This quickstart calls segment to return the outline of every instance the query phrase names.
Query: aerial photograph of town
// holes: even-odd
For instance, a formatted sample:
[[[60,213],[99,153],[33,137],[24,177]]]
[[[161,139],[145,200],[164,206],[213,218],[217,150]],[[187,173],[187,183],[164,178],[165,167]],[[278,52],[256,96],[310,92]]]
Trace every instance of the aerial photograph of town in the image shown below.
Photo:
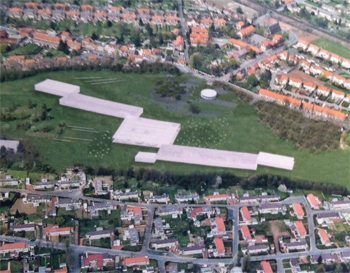
[[[1,0],[0,5],[0,273],[85,273],[89,272],[126,273],[350,273],[350,0]]]

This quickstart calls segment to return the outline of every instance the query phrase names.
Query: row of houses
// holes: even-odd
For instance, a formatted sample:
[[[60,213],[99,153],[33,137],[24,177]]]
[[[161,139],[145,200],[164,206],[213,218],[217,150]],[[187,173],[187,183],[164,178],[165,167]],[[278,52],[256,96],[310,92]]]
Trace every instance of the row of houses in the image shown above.
[[[113,22],[121,22],[138,25],[139,23],[162,26],[176,26],[179,22],[179,18],[175,11],[168,11],[166,12],[145,7],[136,9],[126,8],[119,6],[97,7],[89,5],[82,5],[79,7],[62,4],[66,6],[62,8],[61,4],[47,5],[41,4],[43,5],[27,5],[20,7],[9,7],[6,14],[11,18],[29,20],[47,20],[55,22],[66,20],[70,20],[83,23],[94,23],[110,21]],[[223,24],[220,20],[216,24]]]
[[[144,256],[126,257],[121,260],[120,261],[120,257],[111,255],[106,253],[87,253],[82,256],[82,264],[81,268],[89,270],[102,270],[106,268],[116,268],[119,263],[126,268],[137,267],[142,267],[150,265],[150,260],[148,256]]]
[[[310,60],[301,60],[299,63],[304,72],[315,76],[319,76],[330,81],[332,83],[339,86],[350,90],[350,80],[343,76],[329,70],[325,69],[319,65]]]
[[[290,74],[279,74],[275,80],[276,84],[282,87],[290,86],[299,89],[305,90],[309,94],[315,92],[320,95],[326,97],[330,96],[333,100],[340,101],[346,101],[350,103],[350,95],[336,89],[329,88],[319,83],[315,80],[305,80],[300,77],[296,75]]]
[[[332,109],[326,106],[320,106],[316,104],[307,102],[303,102],[302,100],[285,95],[278,93],[265,89],[259,89],[259,95],[263,98],[268,101],[272,101],[282,105],[288,106],[295,109],[299,109],[307,113],[324,118],[328,118],[341,121],[345,121],[347,119],[348,115],[340,111]]]
[[[307,52],[316,57],[318,57],[324,60],[332,62],[334,64],[338,64],[344,68],[349,69],[350,69],[350,60],[346,58],[340,56],[336,54],[330,52],[314,44],[307,38],[300,38],[298,42],[295,46],[306,52]]]

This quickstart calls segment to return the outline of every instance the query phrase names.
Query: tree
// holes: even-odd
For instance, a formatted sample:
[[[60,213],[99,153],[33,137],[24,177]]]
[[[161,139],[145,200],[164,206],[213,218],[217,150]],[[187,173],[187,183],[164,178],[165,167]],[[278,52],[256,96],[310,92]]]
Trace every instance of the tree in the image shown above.
[[[247,84],[249,88],[251,88],[257,86],[259,82],[255,75],[251,75],[249,76],[248,76],[247,80]]]
[[[239,14],[243,14],[243,11],[241,7],[239,7],[241,6],[237,7],[236,12]]]
[[[21,142],[20,142],[17,148],[17,153],[19,153],[24,154],[25,152],[25,147],[23,143]]]
[[[195,68],[196,69],[200,69],[202,67],[203,63],[202,56],[198,53],[194,53],[190,58],[190,62],[191,66]]]
[[[0,151],[0,156],[2,159],[6,158],[6,157],[8,153],[8,152],[5,146],[1,146]]]
[[[94,40],[98,40],[99,38],[98,33],[97,35],[94,31],[91,36],[91,39]]]
[[[60,41],[59,43],[58,50],[61,51],[67,55],[69,54],[69,48],[66,42]]]
[[[130,38],[132,42],[133,43],[134,43],[136,47],[139,47],[141,45],[141,41],[140,30],[136,28],[133,28],[131,32]]]

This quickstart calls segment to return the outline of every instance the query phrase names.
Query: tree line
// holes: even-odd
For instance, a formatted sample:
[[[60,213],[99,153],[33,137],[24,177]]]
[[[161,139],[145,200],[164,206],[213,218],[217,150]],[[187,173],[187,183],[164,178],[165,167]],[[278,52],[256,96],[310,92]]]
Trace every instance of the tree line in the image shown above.
[[[21,79],[32,76],[42,73],[54,71],[100,71],[106,69],[110,69],[111,71],[129,73],[168,73],[174,75],[181,74],[177,67],[169,63],[157,62],[150,62],[144,61],[139,64],[124,64],[120,62],[112,62],[108,61],[101,63],[76,64],[57,66],[46,68],[36,68],[26,71],[21,70],[17,69],[8,69],[3,66],[0,66],[0,82],[10,81],[14,80]]]
[[[308,180],[294,180],[287,177],[266,174],[262,175],[254,175],[247,178],[237,176],[234,174],[226,172],[212,172],[208,173],[196,172],[189,174],[181,174],[168,171],[162,172],[154,169],[134,168],[116,170],[114,169],[99,167],[101,168],[94,168],[89,166],[85,168],[85,172],[89,175],[110,175],[115,178],[121,176],[127,179],[135,179],[139,181],[153,181],[163,184],[176,185],[190,191],[195,191],[200,194],[205,192],[209,189],[217,186],[217,177],[221,178],[220,188],[227,188],[233,186],[239,186],[247,190],[258,188],[278,188],[279,185],[285,185],[288,189],[295,190],[299,189],[317,191],[321,191],[327,194],[333,194],[348,195],[350,192],[346,187],[329,182],[328,183],[307,181]]]

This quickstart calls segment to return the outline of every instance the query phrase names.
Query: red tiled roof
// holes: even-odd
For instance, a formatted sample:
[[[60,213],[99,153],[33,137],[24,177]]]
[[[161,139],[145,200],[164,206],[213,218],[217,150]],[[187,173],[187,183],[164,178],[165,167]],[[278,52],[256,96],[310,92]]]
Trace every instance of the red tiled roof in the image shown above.
[[[242,37],[247,37],[254,33],[256,29],[254,26],[250,25],[251,26],[248,26],[240,30],[239,33]]]
[[[302,221],[296,221],[295,224],[295,226],[300,237],[305,237],[307,234],[307,232],[304,225]]]
[[[6,243],[1,246],[0,247],[0,252],[7,251],[16,251],[25,249],[29,247],[28,244],[27,244],[23,242],[18,242],[14,243]]]
[[[63,268],[55,270],[54,269],[54,273],[67,273],[68,272],[67,267],[63,267]]]
[[[226,231],[225,225],[224,223],[224,219],[222,217],[218,216],[215,218],[215,222],[218,232],[222,233]]]
[[[241,210],[242,216],[246,219],[244,220],[251,221],[251,216],[249,211],[247,207],[242,207]]]
[[[52,227],[48,227],[44,229],[44,233],[46,236],[50,236],[51,233],[61,233],[72,232],[73,228],[71,227],[59,227],[56,226]]]
[[[338,119],[344,121],[347,117],[347,115],[339,111],[332,109],[328,107],[322,107],[318,105],[310,103],[304,102],[303,105],[303,109],[320,114],[324,115],[331,118]]]
[[[265,89],[260,89],[258,94],[272,99],[281,103],[286,103],[294,106],[295,107],[300,107],[301,105],[301,101],[297,99],[284,95],[276,93],[272,91]]]
[[[101,254],[90,254],[92,255],[88,255],[84,261],[84,266],[90,266],[91,263],[95,263],[97,268],[99,269],[103,267],[103,255]]]
[[[244,226],[241,226],[240,230],[241,230],[243,237],[244,240],[250,240],[252,239],[250,231],[248,226],[246,225],[242,225]]]
[[[258,48],[254,46],[242,41],[237,39],[232,38],[228,40],[235,46],[240,49],[244,49],[251,50],[258,54],[262,53],[262,51]]]
[[[273,273],[273,271],[271,265],[269,261],[261,261],[261,264],[260,262],[263,272],[266,273]]]
[[[298,218],[303,218],[305,214],[304,211],[304,210],[301,204],[299,203],[294,203],[293,206],[294,213],[296,214]]]
[[[225,249],[224,244],[222,238],[220,238],[216,237],[215,239],[214,237],[214,243],[219,255],[221,255],[225,254]]]
[[[38,33],[37,31],[33,33],[33,38],[38,41],[48,43],[59,46],[60,38],[53,36],[51,36],[45,33],[39,32]]]
[[[319,228],[318,233],[323,243],[324,245],[325,243],[325,245],[330,243],[331,241],[329,236],[326,230],[324,229],[320,229]]]
[[[148,265],[149,263],[149,258],[146,256],[142,256],[138,257],[134,257],[126,258],[123,260],[123,265],[129,267],[127,266],[144,265]]]
[[[128,206],[127,208],[128,212],[132,212],[134,215],[138,215],[141,216],[142,214],[142,209],[143,208],[139,207]]]

